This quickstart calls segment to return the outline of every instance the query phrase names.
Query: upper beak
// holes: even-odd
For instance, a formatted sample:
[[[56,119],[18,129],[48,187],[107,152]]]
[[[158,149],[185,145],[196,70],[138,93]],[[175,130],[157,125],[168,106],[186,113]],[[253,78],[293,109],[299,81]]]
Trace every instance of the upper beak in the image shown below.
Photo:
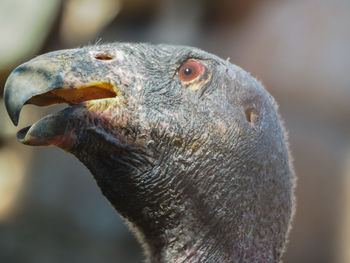
[[[60,103],[66,103],[70,105],[74,105],[89,100],[115,97],[117,93],[115,85],[97,74],[82,74],[81,66],[86,68],[90,62],[81,54],[72,55],[73,51],[65,50],[46,54],[38,57],[16,68],[9,77],[5,85],[4,96],[6,108],[13,123],[17,125],[22,107],[26,104],[32,104],[40,106],[50,105]],[[67,114],[73,110],[66,109],[61,113],[49,116],[36,123],[31,127],[24,129],[18,133],[17,137],[22,142],[26,144],[39,145],[44,145],[53,144],[52,141],[57,140],[57,136],[65,132],[64,127],[66,124]]]

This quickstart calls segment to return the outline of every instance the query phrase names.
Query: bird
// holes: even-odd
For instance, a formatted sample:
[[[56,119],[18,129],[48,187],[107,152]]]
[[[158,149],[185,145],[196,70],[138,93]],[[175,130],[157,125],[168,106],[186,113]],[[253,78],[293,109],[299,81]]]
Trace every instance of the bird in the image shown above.
[[[55,146],[75,156],[90,170],[103,194],[124,219],[143,247],[146,262],[164,263],[168,262],[205,263],[225,262],[252,263],[280,262],[285,249],[294,212],[294,199],[295,177],[286,131],[275,100],[252,75],[229,61],[195,47],[160,44],[117,42],[56,51],[38,56],[16,68],[7,79],[4,91],[5,104],[11,120],[17,126],[21,110],[25,104],[44,106],[55,104],[69,104],[64,109],[44,117],[33,124],[18,131],[17,140],[25,145],[38,146]]]

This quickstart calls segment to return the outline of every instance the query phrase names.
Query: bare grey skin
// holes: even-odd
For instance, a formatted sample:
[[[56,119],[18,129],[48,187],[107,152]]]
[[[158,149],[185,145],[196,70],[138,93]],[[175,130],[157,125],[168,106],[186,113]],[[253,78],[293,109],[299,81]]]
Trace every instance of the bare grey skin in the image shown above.
[[[148,262],[211,262],[257,262],[262,263],[279,262],[284,250],[293,212],[293,200],[294,177],[285,135],[274,99],[252,76],[240,68],[216,56],[195,48],[182,46],[118,43],[58,51],[39,56],[16,68],[8,79],[5,88],[5,104],[12,120],[16,126],[24,103],[42,106],[60,103],[70,104],[66,109],[45,117],[34,124],[19,131],[16,138],[24,144],[36,146],[53,145],[73,154],[88,167],[104,195],[126,221],[142,245]]]

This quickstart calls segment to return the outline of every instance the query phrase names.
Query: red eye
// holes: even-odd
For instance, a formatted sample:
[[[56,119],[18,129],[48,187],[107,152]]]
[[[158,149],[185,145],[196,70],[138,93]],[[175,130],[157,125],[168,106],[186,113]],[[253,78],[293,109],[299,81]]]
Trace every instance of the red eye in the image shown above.
[[[203,66],[198,62],[193,60],[188,60],[179,68],[178,75],[179,79],[186,82],[190,81],[196,78],[205,71],[204,70]]]

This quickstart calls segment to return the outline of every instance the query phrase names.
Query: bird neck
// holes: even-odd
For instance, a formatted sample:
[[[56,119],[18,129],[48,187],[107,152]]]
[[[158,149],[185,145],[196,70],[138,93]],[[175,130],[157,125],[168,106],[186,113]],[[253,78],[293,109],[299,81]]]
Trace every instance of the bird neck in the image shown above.
[[[180,263],[204,262],[202,263],[211,262],[233,262],[229,254],[224,248],[225,240],[216,240],[208,235],[207,231],[206,231],[197,225],[191,225],[186,223],[186,219],[175,228],[166,230],[158,239],[163,241],[157,245],[154,244],[154,240],[149,242],[141,240],[145,247],[144,248],[147,258],[147,263],[165,263],[172,262]]]
[[[116,150],[111,147],[104,147],[105,151],[96,151],[96,147],[103,147],[102,142],[94,145],[93,140],[86,142],[90,137],[86,137],[83,146],[87,149],[78,149],[72,152],[90,169],[103,193],[120,214],[130,222],[130,228],[136,235],[144,247],[149,262],[159,263],[174,262],[190,263],[195,262],[260,262],[277,263],[283,251],[285,239],[289,225],[291,201],[291,186],[288,173],[281,176],[287,180],[266,180],[265,174],[258,176],[254,171],[244,170],[239,172],[223,168],[215,162],[211,164],[206,163],[205,169],[212,168],[207,172],[204,181],[200,168],[190,171],[181,169],[181,163],[176,160],[161,163],[166,164],[173,167],[171,171],[165,166],[161,166],[150,168],[146,164],[136,169],[120,158],[120,154],[115,155]],[[259,168],[267,174],[278,174],[273,170],[268,170],[266,166]],[[123,151],[122,158],[132,158],[131,153]],[[230,167],[240,167],[230,161]]]
[[[251,231],[250,236],[246,234],[247,229],[242,225],[237,227],[236,232],[230,232],[226,229],[220,228],[219,224],[215,227],[201,226],[188,219],[191,216],[189,211],[187,219],[183,219],[176,228],[167,230],[158,237],[162,242],[155,244],[154,239],[150,241],[140,238],[139,239],[144,246],[144,250],[146,253],[147,263],[167,263],[171,262],[180,263],[206,263],[219,262],[223,263],[242,262],[279,263],[280,253],[279,248],[272,245],[270,240],[266,237],[267,242],[261,241],[254,229],[262,226],[249,221],[248,223],[251,227]]]

